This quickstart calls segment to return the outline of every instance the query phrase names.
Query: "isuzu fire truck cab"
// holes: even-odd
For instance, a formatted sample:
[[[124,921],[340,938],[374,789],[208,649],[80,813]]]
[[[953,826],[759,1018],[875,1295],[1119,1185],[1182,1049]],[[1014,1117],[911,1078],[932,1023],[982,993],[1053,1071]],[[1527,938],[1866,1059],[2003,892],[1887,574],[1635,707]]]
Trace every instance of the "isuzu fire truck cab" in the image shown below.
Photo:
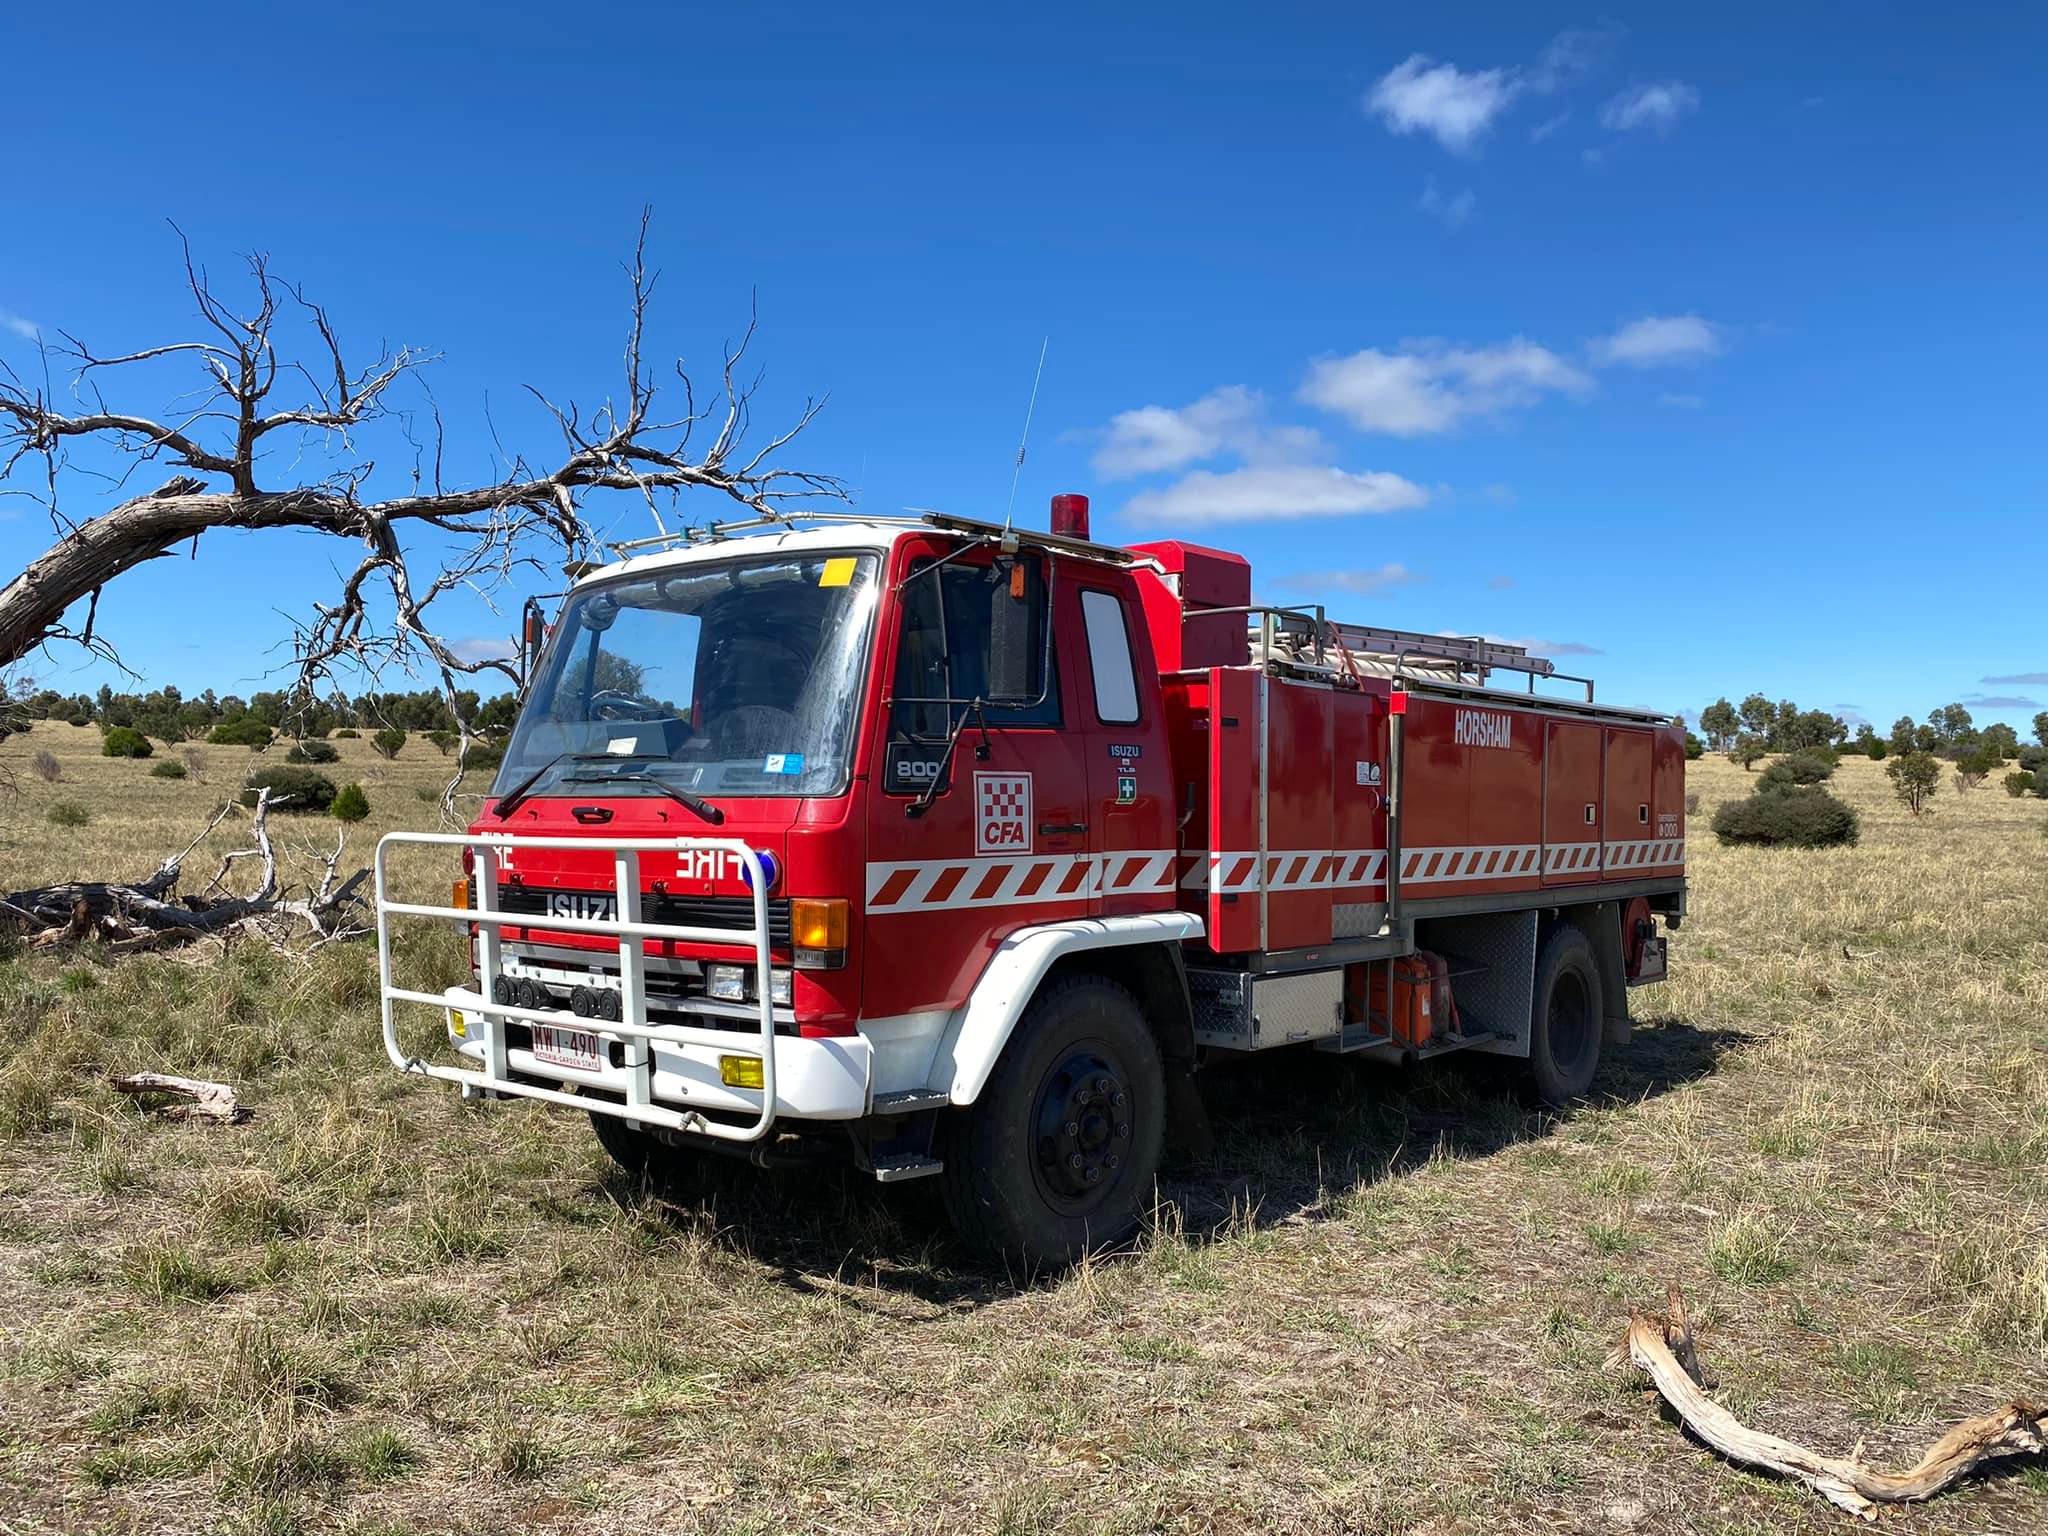
[[[973,1246],[1027,1266],[1058,1263],[1129,1236],[1149,1204],[1163,1144],[1206,1145],[1197,1068],[1283,1045],[1407,1061],[1459,1049],[1520,1059],[1540,1096],[1561,1105],[1587,1091],[1603,1045],[1627,1038],[1627,989],[1664,976],[1665,938],[1685,911],[1683,737],[1666,716],[1594,703],[1593,687],[1510,645],[1333,623],[1319,609],[1256,607],[1242,557],[1180,542],[1113,548],[1089,540],[1085,497],[1055,497],[1050,533],[933,515],[906,521],[786,520],[656,541],[578,579],[530,665],[525,701],[490,797],[467,833],[387,836],[377,860],[385,1038],[393,1064],[487,1097],[529,1097],[588,1111],[604,1149],[635,1171],[724,1151],[770,1163],[841,1154],[885,1181],[937,1175],[957,1229]],[[393,929],[406,919],[455,919],[470,933],[474,976],[442,994],[400,984]],[[449,905],[399,899],[389,863],[420,842],[463,862]],[[441,1009],[453,1063],[401,1045],[401,1009]]]

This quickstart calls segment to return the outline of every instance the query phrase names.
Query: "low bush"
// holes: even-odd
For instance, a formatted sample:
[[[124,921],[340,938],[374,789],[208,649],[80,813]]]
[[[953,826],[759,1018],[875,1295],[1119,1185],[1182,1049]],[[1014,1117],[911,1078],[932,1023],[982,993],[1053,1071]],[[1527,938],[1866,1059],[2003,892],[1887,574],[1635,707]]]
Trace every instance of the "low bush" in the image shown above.
[[[339,750],[327,742],[319,740],[305,740],[294,745],[286,755],[286,762],[294,764],[330,764],[340,761]]]
[[[346,822],[359,822],[368,816],[370,808],[367,797],[359,784],[351,782],[340,789],[333,799],[330,809],[333,816]]]
[[[1817,785],[1785,787],[1761,787],[1754,795],[1722,805],[1713,818],[1713,831],[1723,844],[1811,848],[1855,844],[1861,831],[1855,810]]]
[[[1916,818],[1925,814],[1928,800],[1938,791],[1941,763],[1929,753],[1916,751],[1899,755],[1888,762],[1885,770],[1899,799]]]
[[[271,728],[252,716],[245,716],[213,726],[207,737],[208,742],[218,745],[246,746],[255,751],[269,747],[274,735]]]
[[[333,731],[332,735],[336,739],[359,739],[359,732],[353,728],[344,728]]]
[[[377,732],[371,739],[372,748],[381,757],[387,760],[395,759],[408,740],[406,731],[394,728],[387,728]]]
[[[31,755],[29,762],[30,771],[39,780],[45,783],[57,783],[62,777],[61,767],[55,756],[46,749],[39,749]]]
[[[505,753],[504,741],[490,742],[474,741],[463,762],[465,772],[495,774],[502,764]]]
[[[150,771],[151,777],[169,780],[183,780],[189,775],[185,763],[171,759],[165,759],[154,764]]]
[[[242,804],[252,806],[257,803],[260,789],[269,788],[272,792],[272,808],[282,812],[301,814],[325,813],[332,807],[338,793],[336,785],[328,777],[309,768],[281,766],[267,769],[253,775],[238,797]]]
[[[144,759],[152,755],[153,747],[148,738],[141,732],[130,727],[117,726],[108,729],[103,738],[102,754],[109,757]]]
[[[1880,737],[1875,737],[1864,745],[1868,758],[1874,761],[1882,761],[1888,756],[1889,746],[1886,740]]]
[[[1825,781],[1835,772],[1836,762],[1833,754],[1819,750],[1804,750],[1792,753],[1769,764],[1760,775],[1758,788],[1814,785]]]
[[[2021,770],[2004,775],[2002,783],[2008,795],[2014,798],[2022,798],[2036,789],[2036,775],[2031,771]]]
[[[460,740],[458,733],[447,730],[433,730],[423,733],[425,737],[444,756],[450,753]]]
[[[72,802],[58,802],[50,807],[47,818],[51,825],[68,828],[76,828],[86,826],[92,817],[84,807]]]

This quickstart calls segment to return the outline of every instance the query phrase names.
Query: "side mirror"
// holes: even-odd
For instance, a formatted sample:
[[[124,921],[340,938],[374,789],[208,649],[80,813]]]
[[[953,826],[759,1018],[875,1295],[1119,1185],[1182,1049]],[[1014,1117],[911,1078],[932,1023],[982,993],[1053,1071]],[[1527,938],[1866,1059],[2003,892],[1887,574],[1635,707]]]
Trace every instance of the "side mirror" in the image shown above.
[[[990,650],[987,697],[990,704],[1023,705],[1036,701],[1039,691],[1034,679],[1039,657],[1038,638],[1034,632],[1036,608],[1025,564],[998,562],[990,589]]]

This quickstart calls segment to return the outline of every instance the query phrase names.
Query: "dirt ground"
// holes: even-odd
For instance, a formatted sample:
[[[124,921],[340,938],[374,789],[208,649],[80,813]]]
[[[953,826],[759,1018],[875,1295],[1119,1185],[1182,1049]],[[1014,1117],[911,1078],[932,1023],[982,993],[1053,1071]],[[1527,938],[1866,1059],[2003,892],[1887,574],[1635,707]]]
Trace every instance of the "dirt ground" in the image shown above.
[[[1170,1167],[1156,1221],[1136,1252],[1029,1285],[969,1264],[917,1184],[884,1189],[850,1176],[740,1174],[662,1196],[615,1173],[580,1120],[541,1106],[475,1106],[387,1069],[378,1039],[373,953],[359,943],[292,960],[253,944],[115,961],[88,953],[0,961],[0,1531],[962,1531],[1838,1532],[1854,1523],[1799,1488],[1732,1468],[1692,1442],[1606,1360],[1630,1308],[1684,1285],[1728,1405],[1755,1424],[1828,1450],[1907,1460],[1947,1423],[2048,1383],[2048,807],[1945,783],[1926,821],[1907,818],[1875,763],[1845,761],[1835,785],[1864,817],[1860,845],[1821,853],[1723,850],[1705,822],[1749,777],[1715,759],[1692,765],[1692,917],[1671,942],[1672,981],[1635,993],[1636,1040],[1604,1062],[1594,1103],[1563,1117],[1528,1112],[1501,1082],[1448,1062],[1403,1075],[1309,1054],[1213,1072],[1205,1084],[1222,1143],[1213,1160]],[[97,731],[50,724],[0,745],[0,889],[73,875],[141,875],[193,833],[247,763],[243,749],[203,748],[204,772],[175,782],[97,755]],[[2017,1463],[1883,1523],[1905,1533],[2048,1530],[2048,1465]],[[333,777],[362,781],[374,808],[350,850],[397,826],[432,826],[444,759],[417,739],[390,765],[349,741]],[[240,1127],[166,1125],[104,1088],[106,1074],[145,1067],[234,1081],[257,1113]],[[279,819],[290,850],[331,848],[338,823]],[[460,965],[453,938],[404,955],[422,979]],[[58,784],[26,771],[36,748],[59,756]],[[56,802],[83,807],[85,826],[52,825]]]

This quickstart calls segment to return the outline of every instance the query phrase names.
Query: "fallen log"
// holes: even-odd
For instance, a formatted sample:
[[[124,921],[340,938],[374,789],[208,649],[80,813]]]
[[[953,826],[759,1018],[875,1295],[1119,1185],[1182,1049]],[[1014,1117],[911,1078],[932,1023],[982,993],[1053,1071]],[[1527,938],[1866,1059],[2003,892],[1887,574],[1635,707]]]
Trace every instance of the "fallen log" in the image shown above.
[[[365,904],[359,888],[369,875],[367,868],[340,880],[338,866],[346,837],[337,840],[334,853],[320,857],[324,872],[318,886],[297,900],[286,895],[268,828],[268,813],[280,803],[266,787],[259,792],[250,823],[253,846],[226,854],[212,881],[200,893],[176,896],[186,858],[237,808],[233,799],[223,805],[199,835],[145,878],[126,883],[110,881],[73,882],[10,893],[0,898],[0,918],[25,931],[35,947],[45,949],[88,942],[104,943],[119,953],[251,930],[279,945],[301,923],[318,942],[365,931],[359,916]],[[232,894],[223,879],[239,859],[257,859],[261,872],[257,888],[247,897]]]
[[[1874,1522],[1880,1504],[1923,1501],[1935,1496],[1990,1459],[2048,1452],[2048,1412],[2024,1399],[2016,1399],[1997,1412],[1965,1420],[1935,1442],[1912,1467],[1897,1473],[1880,1470],[1865,1462],[1861,1442],[1847,1459],[1822,1455],[1796,1443],[1749,1428],[1708,1396],[1702,1386],[1712,1385],[1698,1361],[1695,1340],[1676,1284],[1668,1289],[1669,1315],[1633,1312],[1619,1353],[1648,1375],[1661,1395],[1694,1434],[1729,1459],[1764,1468],[1804,1483],[1842,1509]]]
[[[206,1119],[224,1123],[240,1123],[250,1118],[252,1112],[239,1104],[234,1088],[225,1084],[156,1073],[145,1072],[110,1078],[109,1085],[119,1092],[135,1096],[164,1096],[174,1101],[155,1107],[167,1119]]]

